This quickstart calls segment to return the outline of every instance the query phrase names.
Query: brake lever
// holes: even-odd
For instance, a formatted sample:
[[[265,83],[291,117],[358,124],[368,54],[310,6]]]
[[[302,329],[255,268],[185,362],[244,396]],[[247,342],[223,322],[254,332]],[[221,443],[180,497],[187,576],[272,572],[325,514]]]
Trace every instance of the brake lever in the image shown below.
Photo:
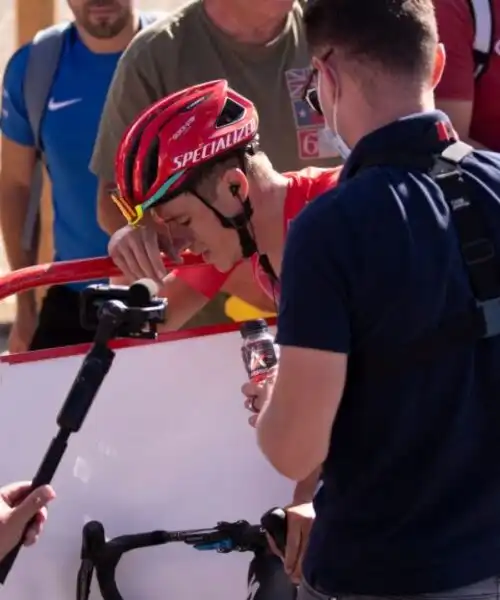
[[[195,536],[182,541],[198,550],[214,550],[220,553],[257,551],[267,545],[263,528],[259,525],[251,525],[247,520],[242,520],[235,522],[219,522],[215,528],[211,530],[206,530]]]

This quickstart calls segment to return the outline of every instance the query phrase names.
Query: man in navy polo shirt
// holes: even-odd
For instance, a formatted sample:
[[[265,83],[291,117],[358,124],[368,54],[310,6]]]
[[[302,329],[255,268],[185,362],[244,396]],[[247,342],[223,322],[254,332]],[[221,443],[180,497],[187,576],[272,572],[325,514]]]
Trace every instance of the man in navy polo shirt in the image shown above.
[[[339,186],[311,203],[293,223],[287,240],[282,273],[278,341],[281,347],[280,369],[272,391],[263,390],[265,404],[256,424],[260,448],[279,472],[297,481],[323,464],[323,483],[315,499],[316,518],[303,564],[302,600],[335,596],[412,597],[427,593],[440,598],[470,597],[498,598],[500,567],[500,336],[479,339],[486,329],[474,310],[476,277],[491,267],[490,239],[496,253],[493,271],[488,271],[490,288],[500,294],[500,155],[486,152],[468,153],[449,179],[445,157],[461,148],[446,116],[434,110],[433,91],[444,68],[444,50],[438,43],[432,0],[317,0],[309,4],[304,21],[318,76],[308,97],[324,112],[334,143],[347,159]],[[463,243],[468,231],[480,231],[479,220],[487,233],[473,244]],[[482,219],[462,218],[473,204]]]

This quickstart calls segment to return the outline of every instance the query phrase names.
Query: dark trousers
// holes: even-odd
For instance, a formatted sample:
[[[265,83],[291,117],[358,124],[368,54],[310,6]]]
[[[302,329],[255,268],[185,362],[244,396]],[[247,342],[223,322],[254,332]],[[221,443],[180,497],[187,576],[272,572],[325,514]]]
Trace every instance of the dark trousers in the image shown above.
[[[500,592],[500,577],[493,577],[486,580],[480,581],[467,586],[451,590],[430,593],[392,596],[359,595],[349,594],[341,594],[333,596],[320,592],[314,589],[304,580],[300,586],[298,593],[298,600],[407,600],[494,600],[498,600]]]
[[[83,329],[80,325],[79,306],[79,293],[66,286],[53,286],[48,291],[43,301],[36,330],[29,350],[36,350],[74,345],[92,342],[94,333]]]
[[[250,564],[248,574],[248,589],[247,600],[295,600],[297,592],[297,588],[291,581],[284,570],[282,561],[276,556],[267,551],[262,551],[256,553]]]

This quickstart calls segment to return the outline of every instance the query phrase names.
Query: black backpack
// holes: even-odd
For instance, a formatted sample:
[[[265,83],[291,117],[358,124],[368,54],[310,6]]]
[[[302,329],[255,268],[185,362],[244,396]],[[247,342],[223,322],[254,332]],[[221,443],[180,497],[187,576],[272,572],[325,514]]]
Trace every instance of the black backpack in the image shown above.
[[[450,211],[453,224],[457,233],[474,300],[473,306],[468,310],[446,318],[432,331],[401,348],[373,353],[353,350],[353,371],[368,379],[377,379],[407,371],[415,365],[435,360],[457,345],[474,345],[482,339],[500,336],[500,262],[490,235],[487,221],[475,199],[474,184],[464,180],[461,162],[473,152],[473,148],[461,141],[452,142],[440,155],[425,154],[383,153],[366,159],[351,168],[350,177],[369,167],[388,166],[420,170],[428,174],[440,187]]]

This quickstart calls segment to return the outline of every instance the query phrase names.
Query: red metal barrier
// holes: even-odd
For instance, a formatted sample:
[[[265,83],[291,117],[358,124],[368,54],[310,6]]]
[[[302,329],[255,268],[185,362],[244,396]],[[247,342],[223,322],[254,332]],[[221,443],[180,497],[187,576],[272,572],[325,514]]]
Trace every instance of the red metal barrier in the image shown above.
[[[38,287],[104,279],[121,275],[121,271],[117,268],[110,257],[100,257],[98,258],[52,263],[34,266],[14,271],[0,277],[0,301],[12,295]],[[9,363],[13,364],[85,353],[89,347],[89,343],[75,346],[34,351],[10,355],[0,356],[0,363]],[[239,328],[238,322],[218,325],[205,326],[188,330],[175,331],[160,334],[159,339],[163,341],[171,341],[233,331]],[[175,264],[169,259],[165,257],[163,262],[167,268],[190,268],[204,263],[202,258],[187,252],[183,256],[184,261],[181,265]],[[147,344],[151,344],[151,340],[120,339],[113,342],[111,347],[118,348]],[[277,321],[274,317],[267,321],[272,326]]]
[[[0,300],[12,295],[35,288],[48,285],[65,284],[80,281],[88,281],[102,279],[121,275],[121,272],[109,256],[96,258],[38,265],[14,271],[0,277]],[[203,264],[202,258],[186,252],[183,256],[184,262],[179,266],[165,256],[164,263],[167,268],[187,268]]]

